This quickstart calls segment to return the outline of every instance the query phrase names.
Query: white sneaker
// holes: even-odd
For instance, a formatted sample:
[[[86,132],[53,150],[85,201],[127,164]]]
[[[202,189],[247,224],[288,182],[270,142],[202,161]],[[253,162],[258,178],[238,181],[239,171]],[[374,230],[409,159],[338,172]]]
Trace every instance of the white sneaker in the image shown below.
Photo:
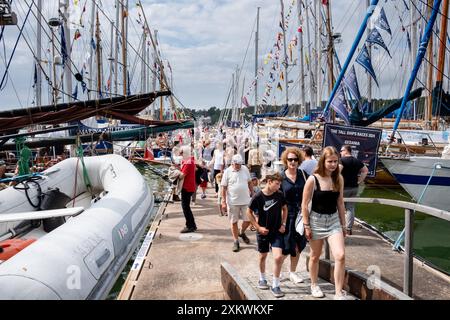
[[[291,282],[298,284],[298,283],[302,283],[304,280],[303,278],[298,275],[298,274],[294,272],[290,272],[289,278]]]
[[[311,295],[315,298],[320,298],[324,297],[324,295],[322,291],[318,285],[311,285]]]
[[[349,300],[349,297],[348,297],[346,292],[343,289],[340,295],[336,294],[334,296],[334,300]]]

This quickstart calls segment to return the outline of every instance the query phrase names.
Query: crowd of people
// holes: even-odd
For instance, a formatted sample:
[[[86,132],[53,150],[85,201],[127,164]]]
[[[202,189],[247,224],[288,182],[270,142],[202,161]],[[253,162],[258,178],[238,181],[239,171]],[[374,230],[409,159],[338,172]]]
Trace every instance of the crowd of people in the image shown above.
[[[304,280],[297,271],[301,253],[308,244],[310,249],[309,269],[311,281],[311,296],[318,298],[325,296],[317,284],[319,260],[324,241],[328,241],[334,259],[335,299],[347,299],[343,289],[345,270],[345,251],[344,238],[352,232],[354,217],[354,207],[350,205],[344,206],[344,197],[357,195],[358,184],[364,181],[368,171],[364,164],[352,155],[352,148],[346,145],[342,146],[339,153],[333,146],[325,147],[317,160],[310,146],[286,148],[280,158],[283,165],[282,171],[269,163],[256,142],[242,134],[227,135],[220,131],[216,134],[205,131],[197,135],[197,142],[180,148],[181,164],[179,168],[179,176],[181,183],[181,206],[187,223],[180,233],[197,232],[197,225],[190,206],[195,201],[197,188],[202,188],[201,199],[207,198],[206,189],[209,182],[214,189],[219,203],[218,211],[220,216],[228,216],[233,244],[232,252],[240,252],[241,241],[249,245],[250,239],[246,233],[249,229],[256,231],[257,249],[259,253],[259,275],[258,288],[264,290],[269,288],[275,297],[285,296],[280,286],[280,273],[285,260],[289,255],[289,280],[294,283],[300,283]],[[273,257],[273,279],[270,287],[266,275],[266,260],[270,250]],[[296,226],[300,214],[304,232],[299,233]]]

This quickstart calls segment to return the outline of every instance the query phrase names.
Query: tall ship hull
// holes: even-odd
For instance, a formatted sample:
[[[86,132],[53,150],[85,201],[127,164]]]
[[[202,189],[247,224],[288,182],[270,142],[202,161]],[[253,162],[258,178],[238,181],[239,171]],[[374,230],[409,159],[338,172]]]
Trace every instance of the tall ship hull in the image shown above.
[[[433,157],[416,156],[405,159],[395,159],[383,158],[382,161],[385,166],[398,182],[410,195],[416,201],[422,204],[448,211],[450,208],[450,199],[448,192],[450,185],[450,159],[445,159]]]

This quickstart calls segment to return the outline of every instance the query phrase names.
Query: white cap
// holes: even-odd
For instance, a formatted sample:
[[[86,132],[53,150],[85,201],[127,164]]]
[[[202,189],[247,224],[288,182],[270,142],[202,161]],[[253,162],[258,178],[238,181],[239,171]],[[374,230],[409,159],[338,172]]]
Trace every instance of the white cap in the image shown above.
[[[233,155],[231,162],[233,164],[241,164],[241,166],[244,162],[240,154],[237,154]]]

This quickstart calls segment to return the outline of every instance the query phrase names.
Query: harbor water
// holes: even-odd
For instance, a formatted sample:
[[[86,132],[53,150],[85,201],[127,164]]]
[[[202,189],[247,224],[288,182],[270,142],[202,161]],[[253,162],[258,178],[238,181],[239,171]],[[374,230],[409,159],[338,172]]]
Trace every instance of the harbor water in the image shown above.
[[[434,267],[450,275],[450,222],[417,212],[414,219],[414,253],[418,259],[422,259]],[[397,239],[404,227],[404,209],[395,207],[372,204],[364,204],[360,203],[356,205],[356,217],[374,227],[394,242]],[[392,188],[372,187],[365,188],[359,197],[376,198],[384,198],[412,202],[411,197],[401,188]]]

